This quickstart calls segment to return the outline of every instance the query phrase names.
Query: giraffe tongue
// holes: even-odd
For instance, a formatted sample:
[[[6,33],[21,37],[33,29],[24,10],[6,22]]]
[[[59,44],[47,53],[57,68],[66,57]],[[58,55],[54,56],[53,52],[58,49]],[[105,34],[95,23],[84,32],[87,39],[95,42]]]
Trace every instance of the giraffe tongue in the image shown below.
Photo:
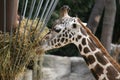
[[[60,11],[60,15],[61,19],[63,17],[70,17],[68,14],[69,10],[70,10],[69,6],[65,5],[62,7],[61,7]]]

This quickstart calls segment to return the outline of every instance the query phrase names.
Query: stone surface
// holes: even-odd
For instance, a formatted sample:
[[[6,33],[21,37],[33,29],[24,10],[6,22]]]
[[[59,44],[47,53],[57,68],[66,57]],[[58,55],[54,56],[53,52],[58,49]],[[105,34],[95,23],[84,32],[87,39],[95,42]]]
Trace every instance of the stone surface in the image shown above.
[[[32,80],[32,75],[31,77],[32,73],[32,70],[26,70],[24,74],[24,75],[23,79],[26,80]]]
[[[93,76],[87,66],[84,60],[82,59],[84,58],[78,57],[63,57],[51,55],[45,55],[44,58],[43,66],[48,68],[53,70],[52,71],[52,72],[45,70],[47,71],[42,73],[46,74],[51,73],[53,73],[48,75],[51,76],[52,76],[50,79],[49,77],[49,80],[95,80]],[[45,77],[44,75],[43,79]],[[54,77],[54,79],[52,78],[52,77]],[[45,80],[47,80],[46,78]]]
[[[43,75],[42,80],[57,80],[58,76],[58,74],[56,74],[55,69],[51,68],[43,68],[42,71],[43,74],[41,75]]]
[[[84,60],[82,59],[84,58],[76,57],[72,57],[70,58],[71,62],[71,68],[72,66],[71,71],[71,76],[69,77],[73,78],[77,78],[79,79],[70,79],[73,80],[80,80],[79,78],[81,78],[81,80],[90,80],[95,80],[93,76],[88,68],[88,67]],[[75,77],[75,76],[76,76],[77,77]]]
[[[42,80],[95,80],[87,66],[84,60],[82,59],[84,58],[78,57],[63,57],[51,55],[45,55],[44,58],[43,66],[42,71],[42,76],[43,74]],[[30,75],[28,72],[27,75],[28,73],[27,78],[28,76],[32,76],[32,75],[30,70]],[[31,78],[30,80],[32,80]]]

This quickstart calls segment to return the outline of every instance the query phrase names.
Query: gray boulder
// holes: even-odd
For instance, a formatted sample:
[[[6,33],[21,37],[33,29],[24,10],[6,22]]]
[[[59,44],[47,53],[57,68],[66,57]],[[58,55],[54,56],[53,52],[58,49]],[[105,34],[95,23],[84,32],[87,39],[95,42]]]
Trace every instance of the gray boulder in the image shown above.
[[[66,57],[55,56],[51,55],[45,55],[44,58],[43,66],[49,68],[54,69],[55,74],[56,72],[57,78],[61,78],[62,77],[70,74],[71,72],[71,63],[70,58]]]
[[[88,68],[88,67],[83,59],[84,58],[78,57],[64,57],[49,55],[45,55],[44,58],[43,66],[46,67],[53,69],[54,69],[53,72],[57,74],[52,74],[55,75],[55,79],[50,79],[53,80],[95,80],[93,76]],[[51,73],[50,75],[52,75]]]
[[[78,57],[72,57],[70,58],[71,62],[71,72],[70,79],[68,80],[95,80],[95,79],[88,68],[87,64],[86,63],[83,59],[84,58]]]
[[[42,71],[42,76],[43,76],[41,80],[95,80],[93,76],[88,68],[88,67],[83,59],[84,58],[78,57],[63,57],[51,55],[44,55],[43,67],[41,71]],[[32,78],[31,75],[32,77],[32,73],[31,71],[27,71],[25,75],[23,80],[25,80],[25,78],[26,76],[29,80],[33,80],[28,78]]]

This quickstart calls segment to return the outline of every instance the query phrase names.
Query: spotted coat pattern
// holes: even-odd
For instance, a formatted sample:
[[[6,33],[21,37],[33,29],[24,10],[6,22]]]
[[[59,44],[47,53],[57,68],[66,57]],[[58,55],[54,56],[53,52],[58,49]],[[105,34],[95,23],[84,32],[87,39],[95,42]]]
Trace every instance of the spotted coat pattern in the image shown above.
[[[111,59],[111,62],[108,56],[106,56],[106,55],[102,50],[97,44],[98,43],[94,41],[94,40],[88,33],[84,28],[82,24],[80,22],[79,18],[75,17],[70,17],[67,12],[67,9],[64,5],[63,9],[64,8],[62,12],[64,12],[64,17],[63,15],[60,19],[56,20],[54,25],[52,29],[44,38],[42,42],[43,49],[47,51],[48,50],[56,48],[59,48],[71,43],[75,44],[77,46],[80,53],[86,62],[88,66],[88,68],[89,68],[96,79],[97,80],[120,80],[120,69],[113,65],[117,64],[118,63],[113,63]]]

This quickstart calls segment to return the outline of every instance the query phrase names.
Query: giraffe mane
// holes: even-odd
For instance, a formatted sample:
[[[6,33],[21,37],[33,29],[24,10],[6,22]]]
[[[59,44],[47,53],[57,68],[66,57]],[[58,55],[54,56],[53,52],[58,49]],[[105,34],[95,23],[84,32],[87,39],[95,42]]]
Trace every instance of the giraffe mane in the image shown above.
[[[95,35],[94,37],[94,35],[90,30],[90,29],[83,25],[81,20],[78,18],[78,21],[86,31],[89,36],[94,40],[96,44],[101,50],[109,60],[111,62],[112,62],[119,72],[120,72],[120,67],[118,63],[110,56],[108,52],[101,43]]]

